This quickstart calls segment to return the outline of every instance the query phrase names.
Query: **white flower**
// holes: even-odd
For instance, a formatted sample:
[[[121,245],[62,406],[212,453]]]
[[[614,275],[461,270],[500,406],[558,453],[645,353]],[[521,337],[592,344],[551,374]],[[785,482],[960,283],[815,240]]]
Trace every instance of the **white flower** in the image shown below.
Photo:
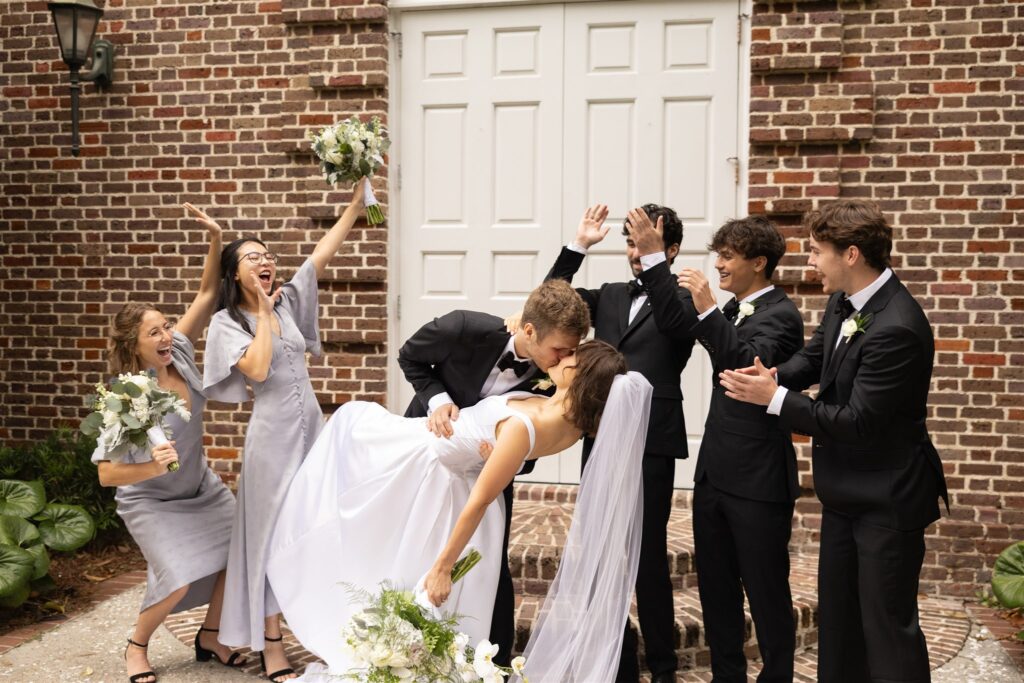
[[[475,649],[473,667],[476,672],[481,678],[486,680],[490,676],[497,670],[492,660],[499,650],[499,646],[484,639],[479,643]]]
[[[739,304],[738,313],[734,325],[738,326],[745,318],[750,316],[754,313],[756,308],[754,303],[748,302],[743,302]]]
[[[848,340],[859,330],[858,322],[855,318],[851,318],[842,323],[841,332],[844,338]]]
[[[104,427],[110,427],[119,422],[119,415],[111,410],[105,409],[102,411],[103,419],[103,423]]]
[[[408,680],[412,679],[413,675],[412,671],[406,668],[402,667],[391,667],[391,673],[398,677],[401,680]]]
[[[338,141],[335,135],[334,130],[330,128],[325,128],[320,138],[322,142],[327,150],[335,150],[338,145]]]
[[[511,667],[513,672],[518,675],[522,675],[524,667],[526,663],[526,659],[522,656],[516,656],[511,662]]]
[[[365,149],[365,146],[361,140],[357,140],[352,143],[352,151],[355,156],[360,156]]]
[[[335,149],[331,149],[325,152],[324,158],[326,161],[339,167],[343,162],[344,158],[342,154]]]

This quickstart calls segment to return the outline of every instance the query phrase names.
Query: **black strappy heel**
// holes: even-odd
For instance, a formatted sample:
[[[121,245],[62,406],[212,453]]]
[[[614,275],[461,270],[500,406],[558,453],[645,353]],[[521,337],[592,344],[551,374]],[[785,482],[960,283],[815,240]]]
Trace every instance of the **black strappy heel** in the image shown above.
[[[216,652],[202,647],[200,643],[200,633],[204,631],[217,633],[220,629],[212,629],[201,626],[197,632],[194,641],[196,662],[207,662],[214,658],[220,664],[233,668],[241,667],[247,664],[240,653],[233,651],[226,661],[222,660]]]
[[[155,683],[158,679],[156,673],[153,671],[147,671],[129,676],[129,683],[140,683],[141,679],[152,677],[152,681],[148,681],[147,683]],[[147,650],[148,644],[140,644],[128,637],[124,655],[127,666],[127,655],[128,647],[133,645],[143,650]]]
[[[285,680],[279,681],[277,680],[279,677],[296,673],[293,668],[288,668],[282,669],[271,674],[267,673],[267,669],[263,653],[261,650],[260,655],[260,661],[263,674],[270,680],[276,683],[285,683]],[[272,642],[280,642],[283,640],[283,636],[275,638],[264,636],[265,641]]]

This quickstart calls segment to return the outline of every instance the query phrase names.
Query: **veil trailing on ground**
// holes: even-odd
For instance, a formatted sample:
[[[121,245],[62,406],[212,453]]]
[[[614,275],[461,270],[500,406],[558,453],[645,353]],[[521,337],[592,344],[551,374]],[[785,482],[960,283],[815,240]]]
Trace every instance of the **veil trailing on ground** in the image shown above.
[[[631,371],[614,379],[593,447],[581,479],[574,514],[556,575],[524,653],[527,661],[525,673],[533,683],[561,683],[612,680],[617,669],[624,629],[638,570],[642,528],[642,462],[650,410],[652,386],[641,374]]]

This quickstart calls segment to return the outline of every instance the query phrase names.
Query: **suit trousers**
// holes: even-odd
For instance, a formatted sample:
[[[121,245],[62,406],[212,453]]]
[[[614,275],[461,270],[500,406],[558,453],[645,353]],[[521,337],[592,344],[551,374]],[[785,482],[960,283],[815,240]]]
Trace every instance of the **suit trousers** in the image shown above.
[[[639,567],[636,584],[636,598],[640,629],[644,640],[645,660],[652,675],[674,672],[678,667],[675,632],[673,590],[667,556],[667,526],[672,506],[675,460],[670,457],[645,455],[643,461],[643,523]],[[616,682],[633,683],[639,682],[638,642],[636,634],[627,621]]]
[[[489,638],[490,642],[499,646],[498,654],[492,659],[495,663],[504,666],[510,666],[515,636],[515,598],[513,584],[508,561],[508,550],[513,501],[513,484],[511,483],[501,492],[504,498],[506,514],[501,561]]]
[[[794,506],[793,502],[766,502],[741,498],[717,489],[706,476],[695,484],[693,503],[693,526],[695,558],[706,637],[711,653],[711,664],[714,683],[746,683],[744,591],[749,602],[763,665],[757,680],[761,683],[792,682],[794,671],[795,627],[789,579],[790,562],[788,549]]]
[[[901,531],[867,524],[854,517],[845,516],[825,507],[822,517],[819,569],[819,681],[826,683],[849,683],[902,681],[913,682],[931,681],[926,643],[919,624],[917,595],[925,548],[924,529]]]

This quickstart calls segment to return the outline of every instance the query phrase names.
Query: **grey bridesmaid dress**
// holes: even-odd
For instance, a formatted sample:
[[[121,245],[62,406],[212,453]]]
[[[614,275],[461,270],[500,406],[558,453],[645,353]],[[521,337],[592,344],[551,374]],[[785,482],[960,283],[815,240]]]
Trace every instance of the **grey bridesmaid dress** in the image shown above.
[[[320,355],[316,270],[312,260],[307,260],[289,282],[285,284],[274,312],[280,324],[281,336],[274,334],[272,360],[267,378],[261,383],[246,378],[236,365],[254,338],[224,310],[216,312],[211,322],[206,345],[204,391],[209,399],[226,402],[244,402],[250,400],[247,386],[253,390],[253,407],[245,438],[242,470],[238,484],[238,501],[229,553],[224,605],[219,638],[224,645],[264,650],[264,618],[282,611],[266,579],[268,544],[287,488],[323,426],[323,417],[307,371],[305,352]],[[246,313],[251,329],[255,330],[256,318]]]
[[[179,457],[179,469],[135,484],[118,487],[115,495],[117,510],[147,561],[147,588],[140,611],[147,609],[166,598],[177,589],[189,584],[189,590],[171,612],[183,611],[209,602],[219,572],[226,567],[236,500],[219,477],[208,467],[203,446],[203,412],[206,400],[201,391],[202,384],[193,345],[185,335],[175,330],[171,347],[172,363],[188,385],[191,401],[192,419],[187,422],[172,413],[164,418]],[[120,462],[139,463],[152,461],[150,448],[132,448]],[[92,455],[93,463],[108,460],[105,453],[99,447]]]

